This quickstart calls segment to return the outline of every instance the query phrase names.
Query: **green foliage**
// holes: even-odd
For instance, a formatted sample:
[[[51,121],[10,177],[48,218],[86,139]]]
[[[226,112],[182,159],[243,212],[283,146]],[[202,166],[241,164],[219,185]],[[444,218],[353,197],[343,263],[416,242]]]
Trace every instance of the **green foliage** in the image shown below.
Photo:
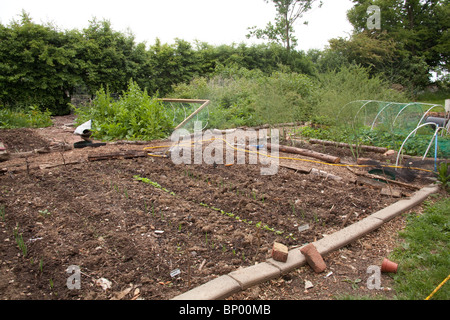
[[[243,68],[230,67],[232,68],[218,68],[215,76],[210,79],[202,78],[196,78],[189,84],[175,85],[173,96],[177,98],[198,98],[211,100],[209,120],[209,128],[226,128],[244,126],[253,126],[305,120],[309,118],[312,112],[313,82],[308,76],[294,73],[277,71],[268,76],[258,70],[250,70]]]
[[[108,90],[101,89],[97,92],[96,97],[90,106],[85,108],[78,108],[74,107],[78,117],[76,121],[80,124],[93,119],[92,130],[96,138],[107,140],[119,139],[136,140],[150,140],[164,138],[168,136],[173,128],[173,123],[165,111],[161,101],[148,95],[146,90],[141,90],[135,81],[130,80],[127,91],[124,91],[118,100],[114,100]]]
[[[358,0],[348,15],[356,30],[350,39],[333,39],[325,50],[312,50],[307,53],[294,49],[293,23],[307,12],[315,1],[265,1],[274,3],[277,10],[276,23],[260,34],[268,37],[270,43],[255,45],[237,44],[213,46],[202,42],[189,43],[177,38],[173,44],[164,44],[158,39],[150,46],[136,42],[133,34],[116,32],[109,21],[92,19],[84,30],[61,30],[52,24],[38,25],[25,12],[19,21],[13,21],[8,25],[0,25],[0,104],[11,109],[32,105],[56,115],[67,114],[70,110],[70,101],[75,91],[94,95],[105,87],[114,95],[126,90],[130,79],[151,95],[166,97],[188,95],[193,99],[208,98],[214,102],[212,121],[215,127],[250,125],[316,119],[335,118],[335,111],[350,101],[361,99],[376,99],[388,101],[405,101],[405,94],[390,90],[388,84],[396,82],[414,88],[428,84],[430,69],[445,74],[448,64],[448,38],[446,14],[450,8],[441,1],[417,1],[378,0],[373,2],[382,8],[383,32],[370,32],[365,29],[367,0]],[[408,10],[418,15],[414,21],[409,21]],[[407,23],[413,22],[413,28],[409,28]]]
[[[429,81],[429,70],[435,70],[448,69],[449,55],[449,35],[447,31],[449,25],[448,18],[450,7],[447,0],[430,1],[410,0],[355,0],[355,5],[348,13],[348,19],[355,28],[355,32],[351,39],[343,42],[350,48],[361,45],[359,52],[375,55],[379,52],[389,52],[388,56],[384,54],[379,56],[387,58],[378,63],[373,71],[384,74],[392,81],[397,81],[405,86],[409,86],[413,88],[426,86]],[[381,30],[367,30],[367,9],[369,5],[378,5],[381,10]],[[379,45],[370,48],[367,43],[358,41],[361,33],[368,42],[379,42]],[[351,56],[355,56],[358,52],[349,52]],[[365,58],[363,53],[360,60]]]
[[[43,111],[39,110],[39,108],[35,106],[31,106],[31,107],[12,110],[9,108],[0,108],[0,128],[6,129],[30,127],[35,128],[47,127],[52,125],[51,114],[49,110]]]

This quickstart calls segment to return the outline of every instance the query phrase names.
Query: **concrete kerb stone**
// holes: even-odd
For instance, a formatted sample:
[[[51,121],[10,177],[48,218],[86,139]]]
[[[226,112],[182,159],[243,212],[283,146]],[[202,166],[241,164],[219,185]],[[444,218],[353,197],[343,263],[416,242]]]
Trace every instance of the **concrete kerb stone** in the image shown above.
[[[265,262],[245,268],[239,269],[228,274],[220,277],[180,295],[171,300],[219,300],[224,299],[235,293],[255,285],[261,283],[288,273],[306,264],[306,259],[300,251],[300,247],[289,251],[288,259],[285,263],[279,262],[273,259],[269,259]],[[362,220],[321,239],[313,243],[321,255],[325,255],[331,252],[341,248],[378,228],[384,223],[409,210],[423,202],[430,195],[439,191],[439,186],[434,185],[430,185],[416,192],[411,198],[401,200],[377,212]]]
[[[382,220],[383,222],[387,222],[394,218],[400,214],[414,207],[422,202],[430,195],[434,193],[438,192],[440,187],[436,185],[430,185],[425,187],[418,191],[414,194],[408,199],[402,199],[391,205],[371,215],[371,217],[377,218]]]
[[[229,273],[228,275],[240,283],[242,290],[246,290],[248,288],[260,283],[267,281],[271,279],[278,278],[281,274],[280,269],[273,265],[266,262],[263,262],[246,268],[242,268],[235,271]]]
[[[223,275],[189,291],[177,296],[170,300],[220,300],[224,299],[229,296],[242,290],[241,285],[234,279],[228,275]]]
[[[317,241],[314,244],[318,252],[323,256],[328,254],[347,245],[355,240],[360,238],[378,228],[383,224],[382,220],[370,216],[360,221],[340,230]]]

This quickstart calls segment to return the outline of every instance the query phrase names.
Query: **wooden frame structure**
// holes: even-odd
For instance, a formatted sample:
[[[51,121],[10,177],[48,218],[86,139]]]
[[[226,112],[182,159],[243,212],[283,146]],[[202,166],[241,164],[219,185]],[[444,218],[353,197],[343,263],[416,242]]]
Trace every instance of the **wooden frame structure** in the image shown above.
[[[207,106],[210,102],[210,100],[192,99],[178,99],[162,98],[164,99],[159,99],[164,102],[183,103],[192,103],[201,104],[200,107],[187,117],[181,123],[176,126],[174,130],[176,130],[182,127],[183,126],[190,120]]]

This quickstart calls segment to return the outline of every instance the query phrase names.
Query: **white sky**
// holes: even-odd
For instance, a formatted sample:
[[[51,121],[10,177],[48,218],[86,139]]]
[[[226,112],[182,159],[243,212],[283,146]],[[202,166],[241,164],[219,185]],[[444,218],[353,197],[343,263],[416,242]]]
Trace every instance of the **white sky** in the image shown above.
[[[238,43],[257,43],[257,39],[249,40],[245,37],[248,32],[247,28],[254,26],[264,28],[266,24],[274,19],[276,12],[272,4],[261,0],[132,0],[125,1],[109,0],[77,0],[73,1],[55,0],[0,0],[0,23],[7,25],[13,20],[18,20],[23,8],[37,24],[51,22],[61,29],[84,29],[95,16],[99,20],[106,19],[110,21],[114,30],[124,32],[128,30],[135,35],[137,43],[144,42],[152,45],[157,37],[164,43],[172,43],[176,37],[190,42],[197,40],[214,45]],[[299,44],[297,49],[306,51],[310,49],[322,49],[328,44],[328,40],[337,37],[346,37],[351,33],[352,28],[346,17],[346,13],[353,5],[351,0],[323,0],[323,8],[315,8],[305,14],[304,19],[310,23],[306,26],[300,20],[295,28]]]

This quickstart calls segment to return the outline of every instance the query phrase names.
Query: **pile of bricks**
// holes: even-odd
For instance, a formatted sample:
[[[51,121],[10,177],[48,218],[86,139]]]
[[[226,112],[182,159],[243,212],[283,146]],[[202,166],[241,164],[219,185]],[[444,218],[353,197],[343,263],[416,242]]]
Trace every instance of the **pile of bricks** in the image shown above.
[[[326,269],[326,265],[321,255],[312,243],[300,248],[300,252],[304,255],[307,262],[313,270],[317,273],[321,273]],[[272,250],[272,258],[277,261],[282,262],[287,262],[289,252],[287,246],[277,242],[274,242]]]

